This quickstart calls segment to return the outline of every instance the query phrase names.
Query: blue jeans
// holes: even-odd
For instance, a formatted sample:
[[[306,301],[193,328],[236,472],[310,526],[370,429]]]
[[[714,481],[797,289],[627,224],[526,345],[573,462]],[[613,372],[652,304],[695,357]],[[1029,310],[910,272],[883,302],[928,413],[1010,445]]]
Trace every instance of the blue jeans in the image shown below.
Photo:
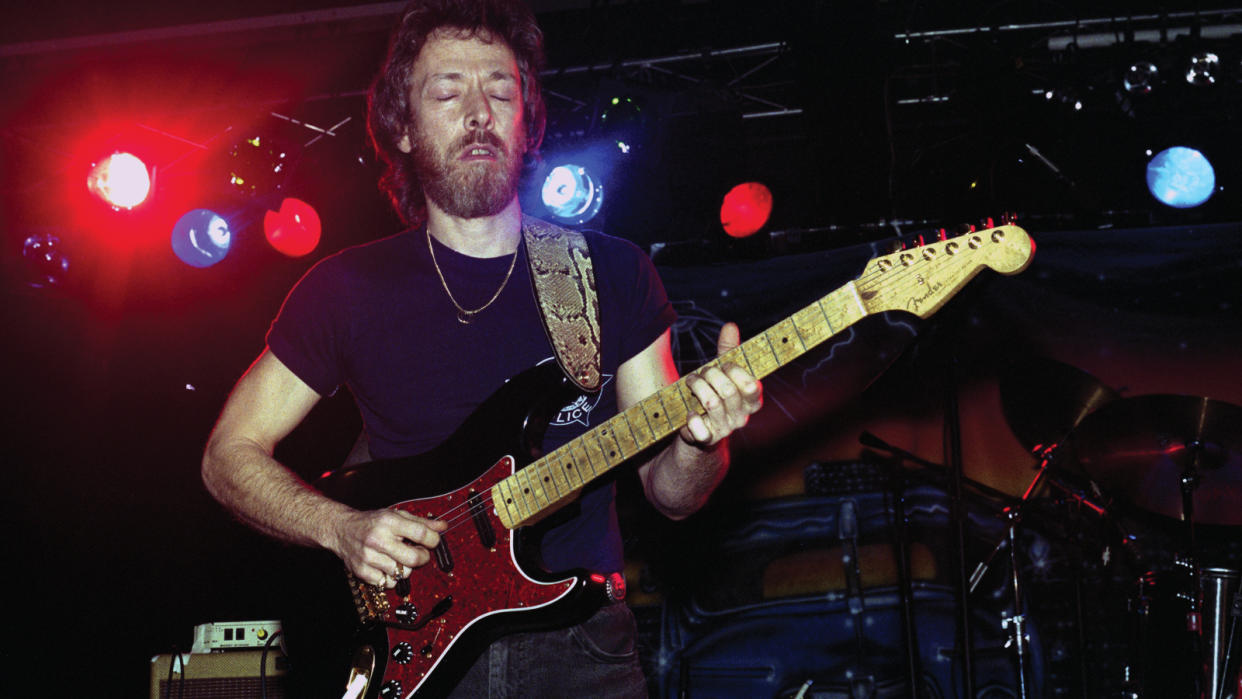
[[[455,699],[502,699],[571,697],[575,698],[644,699],[648,696],[646,680],[642,672],[635,642],[637,629],[633,614],[624,603],[608,604],[582,624],[564,629],[543,632],[511,634],[493,643],[473,665],[451,696]]]

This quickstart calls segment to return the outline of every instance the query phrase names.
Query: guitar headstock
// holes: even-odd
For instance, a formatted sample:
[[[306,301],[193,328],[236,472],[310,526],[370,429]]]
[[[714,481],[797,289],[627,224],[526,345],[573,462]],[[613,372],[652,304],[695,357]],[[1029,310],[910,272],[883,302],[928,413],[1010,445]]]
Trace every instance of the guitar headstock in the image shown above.
[[[1031,263],[1035,247],[1034,242],[1023,229],[1015,225],[1002,225],[874,258],[867,263],[863,273],[855,282],[860,300],[870,314],[897,309],[927,318],[985,267],[1006,275],[1018,274]]]

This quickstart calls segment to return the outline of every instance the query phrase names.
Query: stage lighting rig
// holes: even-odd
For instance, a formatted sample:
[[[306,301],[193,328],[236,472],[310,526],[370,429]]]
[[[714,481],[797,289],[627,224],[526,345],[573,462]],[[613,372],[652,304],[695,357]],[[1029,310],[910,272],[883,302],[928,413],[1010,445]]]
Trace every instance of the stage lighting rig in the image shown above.
[[[45,288],[58,286],[62,284],[70,268],[70,261],[64,250],[59,235],[47,232],[40,232],[29,235],[24,241],[22,253],[26,276],[26,285],[36,288]]]
[[[304,201],[294,198],[285,198],[278,211],[269,210],[264,214],[263,224],[265,236],[271,246],[288,257],[300,257],[310,253],[317,247],[321,237],[321,220],[315,208]]]
[[[550,214],[560,222],[578,225],[589,221],[598,214],[603,204],[604,196],[603,184],[599,177],[585,167],[574,163],[563,163],[552,168],[545,179],[541,191],[541,200]]]
[[[1218,55],[1212,52],[1205,51],[1194,54],[1190,58],[1185,77],[1188,84],[1201,87],[1210,86],[1216,83],[1220,67],[1220,61]]]
[[[252,196],[276,192],[282,188],[291,166],[291,159],[294,151],[275,137],[266,135],[257,134],[242,138],[235,142],[228,152],[227,163],[227,184],[239,193]]]
[[[620,95],[609,98],[600,113],[597,131],[597,135],[610,141],[624,154],[629,154],[632,150],[642,147],[649,128],[643,98],[630,95]]]
[[[1139,61],[1130,65],[1123,78],[1123,86],[1126,92],[1133,95],[1147,95],[1152,93],[1159,78],[1159,71],[1156,65],[1149,61]]]
[[[229,225],[223,216],[211,210],[199,208],[184,214],[174,225],[171,238],[171,246],[176,256],[187,265],[198,268],[206,268],[223,260],[230,248],[232,240],[232,233]]]
[[[746,182],[733,187],[724,197],[720,210],[720,218],[723,229],[730,236],[736,238],[748,237],[759,231],[767,222],[772,210],[773,201],[771,192],[767,186],[758,182]]]
[[[145,163],[130,152],[115,152],[92,164],[87,180],[87,187],[90,192],[114,209],[131,209],[145,202],[152,189],[152,177]]]
[[[1199,150],[1184,146],[1175,146],[1161,151],[1152,158],[1146,169],[1147,188],[1158,201],[1173,208],[1188,209],[1203,205],[1212,195],[1216,188],[1215,172],[1211,163]]]

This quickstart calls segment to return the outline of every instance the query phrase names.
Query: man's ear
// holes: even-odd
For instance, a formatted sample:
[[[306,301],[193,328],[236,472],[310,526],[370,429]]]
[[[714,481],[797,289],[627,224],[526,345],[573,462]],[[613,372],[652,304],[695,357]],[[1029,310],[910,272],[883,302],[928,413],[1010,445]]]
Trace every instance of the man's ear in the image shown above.
[[[409,154],[412,150],[412,146],[409,134],[408,128],[404,130],[404,131],[400,139],[397,144],[398,149],[404,153]]]

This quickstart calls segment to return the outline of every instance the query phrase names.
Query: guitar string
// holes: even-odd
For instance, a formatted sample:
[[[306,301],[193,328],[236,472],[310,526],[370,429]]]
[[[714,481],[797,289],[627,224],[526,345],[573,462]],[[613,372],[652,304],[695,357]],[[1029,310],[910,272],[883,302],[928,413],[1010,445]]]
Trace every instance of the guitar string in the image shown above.
[[[900,269],[895,270],[891,269],[885,270],[875,267],[875,271],[864,275],[855,280],[855,284],[866,286],[878,276],[892,273],[890,277],[894,285],[903,285],[912,280],[906,278],[912,274],[919,275],[921,270],[903,265]],[[460,524],[464,518],[470,518],[487,509],[486,503],[480,498],[478,507],[471,506],[470,510],[461,517],[450,521],[450,525],[446,532],[450,531]],[[458,505],[445,512],[436,519],[440,519],[466,505]],[[490,496],[496,485],[488,488],[485,492]],[[512,474],[515,475],[525,469],[520,469]],[[892,254],[900,255],[901,251]],[[912,281],[918,282],[917,278]]]
[[[469,499],[464,503],[455,506],[432,518],[448,522],[449,526],[443,531],[443,535],[470,521],[481,512],[485,512],[498,484],[489,487],[479,494],[483,496],[477,499],[477,505],[473,504]],[[897,286],[906,284],[912,281],[917,284],[924,283],[917,278],[922,275],[923,270],[910,266],[902,265],[900,269],[891,268],[886,271],[868,263],[868,267],[875,267],[875,271],[867,273],[853,281],[857,285],[866,286],[877,277],[883,275],[888,275],[893,285]],[[917,251],[928,246],[921,246],[912,250],[912,254],[919,254]],[[514,476],[526,469],[517,469],[508,478]],[[466,512],[456,513],[464,507],[468,508]],[[899,251],[890,255],[899,255],[905,251]],[[978,235],[989,231],[982,231],[971,235]],[[915,275],[915,279],[907,279],[911,275]],[[891,256],[886,255],[876,259],[881,259]],[[984,245],[989,241],[984,237]],[[451,515],[453,519],[444,519]],[[933,263],[937,260],[928,260]],[[945,253],[950,255],[955,253]]]
[[[474,505],[468,500],[447,510],[436,517],[436,519],[450,523],[444,533],[450,532],[487,509],[487,504],[483,498],[478,498],[478,505]],[[903,268],[892,275],[895,284],[900,284],[909,273],[915,271],[909,268]],[[873,272],[857,279],[856,283],[866,285],[869,280],[877,274]],[[494,485],[481,492],[490,498],[496,485]],[[526,469],[519,469],[511,475],[515,475]],[[463,508],[468,508],[466,512],[457,513]]]

